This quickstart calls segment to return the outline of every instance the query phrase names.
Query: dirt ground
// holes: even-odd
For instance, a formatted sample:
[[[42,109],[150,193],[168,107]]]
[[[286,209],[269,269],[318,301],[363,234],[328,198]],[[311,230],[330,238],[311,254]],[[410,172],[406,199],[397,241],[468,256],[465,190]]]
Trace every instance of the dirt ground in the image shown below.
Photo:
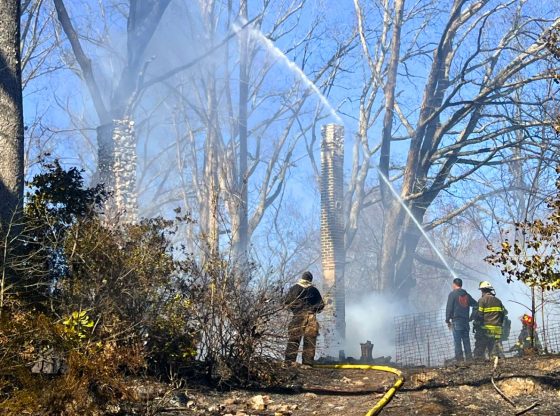
[[[523,414],[530,415],[560,415],[560,357],[542,357],[511,358],[500,361],[494,378],[497,386],[514,404],[509,403],[497,393],[491,382],[493,362],[478,362],[466,365],[455,365],[442,368],[425,368],[403,369],[407,381],[383,411],[382,415],[500,415],[515,415],[536,403],[537,407]],[[153,414],[173,416],[180,415],[272,415],[276,416],[299,415],[364,415],[394,382],[394,375],[375,371],[359,370],[304,369],[298,367],[285,369],[288,381],[272,389],[233,390],[225,393],[193,386],[180,389],[153,400]]]

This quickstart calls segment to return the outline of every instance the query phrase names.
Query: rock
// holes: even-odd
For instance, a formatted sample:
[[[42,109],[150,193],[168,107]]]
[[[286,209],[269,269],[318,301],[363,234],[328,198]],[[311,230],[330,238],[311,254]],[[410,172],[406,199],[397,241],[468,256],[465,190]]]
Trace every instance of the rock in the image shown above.
[[[540,387],[533,380],[525,378],[517,377],[498,381],[496,384],[505,395],[509,397],[515,397],[523,395],[530,395],[535,393]]]
[[[150,384],[144,385],[138,385],[131,387],[131,391],[138,400],[145,401],[150,401],[154,400],[160,396],[162,396],[164,393],[163,389],[159,386]]]
[[[302,395],[306,398],[313,399],[317,398],[317,394],[309,392]]]
[[[118,414],[121,410],[120,406],[116,404],[114,405],[110,404],[109,406],[108,404],[105,410],[107,413],[108,414]]]
[[[353,384],[356,386],[363,386],[366,384],[362,381],[355,381]]]
[[[237,405],[241,403],[241,401],[239,398],[235,397],[236,398],[231,398],[227,399],[223,402],[222,403],[223,406],[228,406]]]
[[[52,348],[39,355],[41,356],[34,362],[31,368],[31,372],[35,374],[47,374],[51,375],[58,374],[65,374],[67,371],[66,357],[61,352],[55,352]]]
[[[363,377],[362,380],[369,380],[369,377],[365,376],[367,377]]]
[[[292,415],[293,411],[292,406],[284,404],[285,405],[277,405],[270,408],[270,410],[274,411],[274,415],[277,416],[287,416]]]
[[[272,403],[269,396],[257,395],[248,400],[247,404],[251,409],[260,411],[265,410],[268,404]]]
[[[343,383],[348,384],[352,383],[352,380],[350,378],[344,377],[340,380]]]
[[[477,411],[481,409],[481,407],[474,404],[470,404],[466,406],[466,409]]]
[[[463,392],[470,392],[475,389],[471,386],[467,385],[461,385],[460,387],[459,385],[459,390]]]
[[[439,373],[435,371],[425,371],[411,376],[411,384],[415,386],[418,386],[427,383],[434,380],[438,377]]]

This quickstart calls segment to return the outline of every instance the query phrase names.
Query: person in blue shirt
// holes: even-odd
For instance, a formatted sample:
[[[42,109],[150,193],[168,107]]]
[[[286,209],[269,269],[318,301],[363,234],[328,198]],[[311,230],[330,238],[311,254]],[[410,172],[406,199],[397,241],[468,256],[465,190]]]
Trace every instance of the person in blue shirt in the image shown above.
[[[472,353],[469,335],[470,335],[469,321],[470,315],[470,308],[478,306],[476,300],[462,288],[463,283],[461,278],[455,278],[452,283],[452,290],[448,297],[446,309],[446,324],[452,329],[454,341],[455,357],[456,361],[472,360]]]

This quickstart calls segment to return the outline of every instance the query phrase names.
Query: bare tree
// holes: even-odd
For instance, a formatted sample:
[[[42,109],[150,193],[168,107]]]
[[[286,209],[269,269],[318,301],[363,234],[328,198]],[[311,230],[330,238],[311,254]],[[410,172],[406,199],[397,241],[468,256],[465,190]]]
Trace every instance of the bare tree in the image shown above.
[[[271,207],[275,206],[282,196],[290,170],[295,164],[294,154],[303,137],[310,135],[318,118],[324,117],[323,110],[317,107],[317,100],[311,97],[313,92],[296,76],[287,83],[274,82],[276,76],[292,77],[276,54],[282,53],[271,45],[271,40],[293,44],[286,52],[301,56],[302,66],[310,59],[310,46],[319,22],[313,21],[299,39],[294,39],[294,30],[310,7],[306,2],[300,1],[276,8],[269,2],[243,2],[236,8],[230,3],[226,6],[214,1],[204,1],[200,6],[201,19],[204,23],[204,43],[209,48],[217,44],[222,32],[233,29],[237,32],[238,44],[229,43],[213,55],[221,64],[216,66],[212,60],[203,63],[183,77],[178,77],[168,85],[170,94],[176,97],[165,104],[174,117],[172,122],[175,127],[177,163],[185,176],[177,186],[183,191],[176,193],[176,188],[168,187],[170,193],[184,197],[180,202],[191,212],[197,213],[200,230],[209,248],[224,245],[231,247],[231,257],[236,261],[243,261],[250,246],[251,238]],[[328,59],[322,59],[313,66],[313,78],[316,82],[328,84],[330,77],[339,70],[338,60],[350,46],[350,40],[331,47]],[[215,240],[225,233],[226,237],[221,243]]]
[[[379,170],[385,176],[396,174],[395,178],[401,185],[401,196],[417,219],[424,223],[426,212],[442,191],[453,189],[478,174],[483,175],[488,167],[513,160],[516,147],[527,146],[530,129],[551,123],[549,119],[536,119],[530,115],[532,110],[547,103],[551,99],[538,88],[552,76],[543,63],[546,56],[541,38],[542,32],[559,24],[543,16],[528,17],[524,12],[527,1],[513,0],[506,2],[453,0],[447,12],[434,3],[407,3],[403,0],[377,2],[369,16],[380,17],[370,25],[381,23],[381,34],[368,29],[360,1],[355,3],[365,68],[369,77],[363,87],[383,89],[382,99],[363,107],[371,122],[360,129],[360,135],[371,136],[376,129],[381,128]],[[413,279],[413,263],[421,233],[383,184],[380,188],[380,196],[384,211],[383,232],[379,265],[380,287],[385,292],[398,292],[403,296]],[[496,192],[491,189],[473,196],[452,212],[425,224],[427,230],[465,211]],[[443,20],[442,31],[425,30],[435,19]],[[406,147],[406,163],[400,167],[396,158]],[[530,94],[514,94],[524,88],[532,90]],[[425,62],[430,62],[427,72],[417,69],[426,67]],[[503,110],[521,107],[521,112]],[[416,93],[423,98],[415,102]]]

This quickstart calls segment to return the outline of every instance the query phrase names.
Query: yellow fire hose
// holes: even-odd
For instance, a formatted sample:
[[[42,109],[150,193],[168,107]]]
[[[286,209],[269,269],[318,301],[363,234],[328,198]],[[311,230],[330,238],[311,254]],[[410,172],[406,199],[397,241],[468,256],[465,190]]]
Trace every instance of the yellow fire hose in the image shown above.
[[[371,416],[378,415],[381,411],[391,400],[396,392],[404,383],[404,375],[397,369],[386,366],[364,365],[342,364],[337,364],[335,365],[314,365],[313,368],[340,369],[365,370],[370,370],[381,371],[391,373],[397,376],[397,379],[393,385],[373,407],[366,414],[366,416]]]

